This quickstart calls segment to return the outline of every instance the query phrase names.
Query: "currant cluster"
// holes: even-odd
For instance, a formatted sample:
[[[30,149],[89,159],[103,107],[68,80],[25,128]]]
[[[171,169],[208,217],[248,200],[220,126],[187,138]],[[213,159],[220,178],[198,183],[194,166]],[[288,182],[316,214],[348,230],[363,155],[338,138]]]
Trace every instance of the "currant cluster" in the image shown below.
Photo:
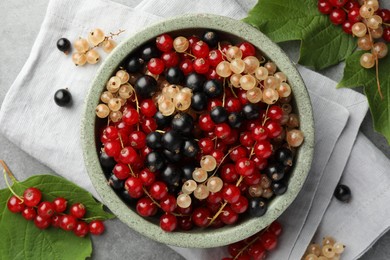
[[[221,260],[260,260],[266,259],[267,253],[273,251],[277,247],[278,239],[282,232],[282,227],[280,223],[275,220],[270,226],[256,234],[244,240],[228,245],[228,251],[231,257],[226,257]]]
[[[337,242],[336,242],[334,238],[328,236],[323,238],[322,242],[322,246],[318,244],[314,243],[309,245],[302,259],[307,260],[329,260],[327,259],[337,260],[341,259],[341,256],[345,249],[345,245],[343,243]]]
[[[379,9],[379,4],[378,0],[366,0],[362,1],[348,0],[318,0],[318,8],[321,13],[329,15],[331,22],[336,25],[341,24],[344,32],[358,37],[358,47],[363,50],[370,51],[362,55],[360,61],[361,66],[365,68],[370,68],[374,67],[378,59],[384,58],[388,52],[388,48],[385,42],[386,42],[390,42],[390,10],[386,9]],[[381,39],[385,41],[381,41],[374,42]]]
[[[87,39],[81,37],[74,42],[73,47],[75,48],[76,52],[72,54],[72,60],[76,66],[82,66],[86,64],[96,64],[100,59],[100,54],[96,51],[95,47],[102,47],[103,51],[107,53],[111,52],[116,45],[115,41],[113,39],[114,36],[118,35],[124,31],[120,31],[115,34],[111,33],[107,37],[102,30],[97,28],[89,32]],[[57,48],[61,51],[68,55],[71,49],[71,45],[69,40],[65,38],[62,38],[57,41]]]
[[[35,226],[41,229],[46,229],[52,226],[56,228],[60,228],[66,231],[73,231],[76,236],[83,237],[90,233],[94,235],[100,235],[105,229],[103,222],[98,220],[95,220],[88,223],[82,220],[86,213],[86,209],[84,205],[80,203],[76,203],[70,206],[68,215],[64,212],[67,210],[67,200],[61,197],[54,199],[53,202],[42,201],[42,194],[40,190],[34,187],[30,187],[25,190],[22,197],[15,195],[11,196],[7,203],[8,210],[14,213],[21,213],[24,218],[29,221],[34,221]]]
[[[97,106],[96,114],[100,119],[108,117],[108,122],[100,122],[100,162],[109,183],[122,199],[144,217],[159,216],[162,230],[171,231],[176,229],[189,230],[195,227],[219,227],[236,223],[240,217],[251,216],[259,217],[266,213],[268,204],[273,198],[286,192],[295,152],[305,139],[299,128],[299,116],[294,113],[291,105],[292,93],[285,74],[278,71],[274,63],[261,56],[252,44],[245,42],[235,45],[221,40],[215,31],[206,31],[202,36],[174,37],[168,34],[162,34],[153,41],[145,43],[127,57],[114,76],[110,78],[101,97],[102,103]],[[222,67],[229,66],[230,74]]]

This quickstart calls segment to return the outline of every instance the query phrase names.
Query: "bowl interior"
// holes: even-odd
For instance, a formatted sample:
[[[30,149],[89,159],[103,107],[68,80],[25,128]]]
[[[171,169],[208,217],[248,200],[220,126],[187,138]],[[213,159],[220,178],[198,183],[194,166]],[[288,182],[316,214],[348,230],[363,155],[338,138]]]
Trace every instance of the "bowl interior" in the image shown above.
[[[220,16],[203,15],[188,15],[169,19],[154,25],[132,36],[116,47],[100,68],[89,91],[86,102],[82,125],[82,139],[85,163],[90,177],[94,186],[104,202],[122,221],[135,230],[142,234],[160,242],[181,247],[217,247],[238,241],[250,236],[266,227],[282,214],[295,198],[303,185],[311,165],[314,143],[314,130],[311,104],[304,84],[296,68],[280,48],[259,31],[243,22]],[[225,39],[233,43],[239,43],[245,41],[252,43],[266,58],[275,62],[279,70],[285,73],[294,95],[293,107],[300,118],[300,128],[306,137],[303,144],[298,150],[295,160],[295,165],[290,178],[287,192],[273,199],[269,205],[267,213],[263,216],[258,218],[246,218],[233,225],[217,229],[196,229],[186,232],[179,231],[170,233],[163,232],[154,219],[146,219],[138,215],[133,209],[129,209],[108,185],[99,162],[97,148],[99,143],[97,130],[102,122],[95,117],[95,108],[98,104],[100,95],[104,88],[107,81],[125,58],[143,44],[163,33],[168,33],[174,36],[184,35],[189,36],[202,33],[207,29],[211,29],[217,31],[221,39]]]

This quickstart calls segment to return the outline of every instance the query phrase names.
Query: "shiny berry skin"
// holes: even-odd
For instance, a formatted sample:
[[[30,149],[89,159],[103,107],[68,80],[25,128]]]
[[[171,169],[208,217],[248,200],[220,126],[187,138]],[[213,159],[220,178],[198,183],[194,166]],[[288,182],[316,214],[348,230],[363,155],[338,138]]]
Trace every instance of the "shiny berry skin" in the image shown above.
[[[243,158],[247,157],[248,153],[248,150],[242,146],[238,146],[240,147],[237,147],[232,150],[231,151],[229,155],[230,159],[235,162],[242,158]]]
[[[135,108],[131,108],[129,109],[123,113],[123,115],[122,119],[125,124],[130,125],[134,125],[138,123],[139,121],[139,115]]]
[[[140,131],[135,131],[131,133],[129,137],[130,144],[133,148],[138,149],[139,149],[143,148],[146,144],[146,136],[144,132]]]
[[[276,235],[271,232],[265,232],[265,233],[261,235],[260,240],[263,246],[267,251],[271,251],[275,249],[277,245],[277,239]]]
[[[238,202],[241,195],[241,192],[239,188],[232,184],[228,184],[222,189],[222,193],[223,199],[232,204]]]
[[[280,124],[275,121],[268,121],[265,125],[265,126],[267,130],[268,136],[270,138],[274,138],[278,136],[282,133],[282,128]]]
[[[221,150],[215,149],[209,154],[212,156],[216,159],[217,164],[221,163],[222,160],[225,154]]]
[[[149,186],[153,183],[154,183],[156,177],[155,173],[154,173],[147,169],[143,169],[139,174],[139,178],[144,186]]]
[[[268,117],[272,120],[273,120],[277,121],[281,119],[283,115],[283,111],[281,107],[275,105],[271,105],[273,106],[270,106],[267,113],[267,117]]]
[[[137,202],[136,209],[138,214],[144,217],[148,217],[152,216],[157,213],[158,208],[157,207],[151,199],[147,197],[146,197],[139,199]]]
[[[125,69],[130,73],[140,72],[139,71],[141,70],[143,62],[144,62],[141,58],[133,56],[126,60],[124,64]]]
[[[127,164],[121,163],[119,163],[114,166],[113,173],[119,180],[124,180],[129,177],[130,171],[130,170]]]
[[[351,198],[351,191],[349,187],[345,185],[341,184],[338,184],[334,192],[334,197],[335,195],[336,199],[342,202],[349,202]]]
[[[34,207],[38,205],[41,200],[42,196],[41,192],[39,189],[32,187],[30,187],[25,190],[23,194],[24,202],[25,205],[29,207]]]
[[[72,46],[69,40],[65,38],[61,38],[57,41],[56,45],[58,49],[62,52],[63,52],[67,55],[71,49]]]
[[[104,150],[107,155],[111,157],[117,157],[121,152],[121,148],[122,150],[121,144],[119,140],[114,140],[116,141],[111,141],[104,143]]]
[[[191,98],[191,108],[197,111],[201,111],[205,109],[207,105],[207,101],[208,99],[206,94],[202,92],[196,92],[195,94],[194,92]]]
[[[42,202],[38,205],[37,210],[38,215],[42,217],[43,218],[49,218],[54,215],[55,212],[53,204],[50,202],[45,201],[43,202]]]
[[[258,119],[260,115],[259,107],[253,104],[247,104],[243,106],[242,110],[245,117],[246,118],[249,120]]]
[[[61,216],[59,215],[54,215],[51,219],[51,226],[58,228],[60,228],[60,220]]]
[[[256,141],[262,141],[266,140],[269,136],[268,130],[266,126],[259,125],[254,127],[251,132],[251,137]],[[247,147],[250,147],[250,145],[248,146],[247,144]]]
[[[168,34],[162,34],[156,38],[156,46],[160,51],[165,52],[171,51],[173,47],[173,41],[172,37]]]
[[[260,158],[268,158],[271,156],[273,149],[271,143],[267,141],[259,141],[255,144],[254,149],[254,153]]]
[[[378,15],[382,18],[382,22],[385,23],[389,23],[390,21],[390,10],[388,9],[381,9],[377,11],[377,15]]]
[[[119,132],[117,128],[113,126],[110,126],[106,127],[103,131],[103,133],[106,137],[108,141],[116,140],[119,136]]]
[[[323,14],[330,14],[331,10],[332,12],[333,7],[329,2],[328,0],[319,0],[317,6],[319,11]]]
[[[147,117],[152,117],[156,114],[157,110],[157,108],[155,104],[152,99],[144,99],[140,104],[140,109],[141,113]]]
[[[86,215],[86,210],[85,206],[81,203],[74,203],[70,208],[70,214],[79,219],[84,217],[85,213]]]
[[[178,217],[178,226],[179,226],[181,230],[187,231],[192,229],[193,228],[193,224],[190,217]]]
[[[215,126],[215,124],[211,118],[210,114],[202,114],[204,115],[200,115],[199,118],[198,122],[199,126],[202,131],[206,131],[206,132],[214,130]]]
[[[143,47],[141,50],[141,58],[145,61],[147,62],[148,61],[152,58],[155,58],[159,56],[160,54],[160,52],[155,45],[156,44],[148,44],[144,46]]]
[[[256,54],[256,50],[254,46],[251,43],[247,42],[241,42],[238,47],[242,52],[242,59],[243,59],[248,56],[255,56]]]
[[[177,228],[178,222],[176,216],[173,215],[169,213],[166,213],[160,217],[160,225],[161,229],[167,232],[171,232],[175,230]]]
[[[71,215],[62,215],[60,218],[60,228],[67,231],[73,230],[76,227],[77,221],[75,217]]]
[[[218,50],[211,50],[208,55],[208,60],[210,64],[210,66],[215,67],[221,62],[223,61],[223,57],[221,52]]]
[[[235,168],[237,173],[243,176],[248,176],[252,175],[255,172],[256,166],[254,162],[247,158],[241,158],[236,161]]]
[[[164,70],[165,66],[164,61],[158,58],[153,58],[148,62],[147,67],[148,69],[152,74],[157,75],[161,74]]]
[[[89,222],[89,232],[93,235],[100,235],[104,232],[105,228],[105,227],[102,221],[96,220]]]
[[[168,194],[168,190],[167,185],[163,182],[157,181],[151,185],[149,189],[149,194],[150,192],[151,197],[157,200],[161,200],[163,198]]]
[[[74,234],[79,237],[85,237],[89,232],[89,225],[87,223],[80,221],[78,221],[74,229],[73,230]]]
[[[222,194],[219,190],[219,192],[210,192],[209,196],[207,198],[207,202],[211,204],[220,204],[218,203],[222,202]]]
[[[54,100],[57,105],[61,107],[63,107],[71,105],[72,101],[72,96],[68,89],[60,89],[56,91],[54,95]]]
[[[209,46],[203,41],[197,41],[197,42],[193,44],[191,48],[192,54],[196,56],[198,58],[206,58],[208,56],[209,52]]]
[[[190,88],[193,92],[197,92],[201,91],[206,80],[206,78],[204,75],[193,72],[188,75],[187,76],[185,82],[186,87]]]
[[[151,152],[146,156],[145,165],[147,166],[150,171],[155,172],[164,168],[165,162],[164,164],[164,159],[162,154],[155,152]]]
[[[240,142],[243,146],[248,147],[252,147],[254,145],[255,141],[255,139],[253,137],[251,132],[243,132],[242,134],[241,132],[240,138]]]
[[[227,111],[227,112],[231,113],[232,112],[240,112],[242,108],[242,105],[239,99],[234,97],[228,97],[230,98],[226,98],[225,103],[225,107]]]
[[[256,166],[259,170],[262,170],[266,168],[268,164],[268,160],[265,158],[261,158],[256,155],[253,155],[251,159],[255,162]]]
[[[348,34],[352,34],[352,28],[353,24],[349,21],[345,21],[342,25],[342,28],[344,32]]]
[[[146,134],[147,134],[156,130],[158,126],[156,120],[153,118],[144,118],[140,123],[142,131]]]
[[[37,228],[42,229],[47,229],[51,224],[51,219],[49,218],[44,218],[38,215],[37,214],[34,220],[34,223]]]
[[[211,67],[207,73],[205,75],[208,80],[212,79],[221,80],[222,80],[222,77],[221,77],[217,74],[215,69]]]
[[[53,207],[54,207],[54,211],[57,213],[61,213],[65,211],[67,207],[67,200],[61,197],[54,199],[52,203]]]
[[[267,203],[265,199],[263,198],[251,198],[249,201],[248,206],[249,210],[249,214],[254,217],[258,217],[262,216],[266,213],[267,209]]]
[[[219,40],[218,34],[214,31],[210,31],[212,30],[205,32],[202,37],[202,40],[206,43],[212,48],[217,47]]]
[[[207,111],[208,110],[210,111],[216,107],[221,107],[223,103],[221,102],[223,101],[218,98],[211,98],[213,99],[209,99],[207,107]]]
[[[276,235],[277,236],[279,236],[282,232],[282,228],[281,224],[277,221],[275,221],[268,227],[268,231]]]
[[[168,68],[174,67],[178,66],[179,62],[179,57],[177,53],[175,52],[169,52],[162,54],[161,59],[162,60],[163,60],[165,67]]]
[[[201,138],[198,143],[201,150],[203,154],[207,154],[211,153],[214,148],[214,142],[209,138]]]
[[[194,71],[200,74],[205,74],[209,71],[210,65],[208,60],[203,58],[198,58],[193,61],[193,65]]]
[[[232,207],[228,205],[226,206],[225,206],[221,214],[220,213],[220,218],[224,224],[230,225],[236,223],[238,219],[238,214],[231,208]]]
[[[228,163],[228,164],[223,165],[221,169],[220,176],[223,181],[227,183],[232,183],[237,181],[239,177],[239,174],[236,172],[235,165],[233,164]]]
[[[184,75],[187,75],[193,72],[194,70],[192,62],[190,59],[186,59],[182,61],[181,61],[179,65],[179,68],[183,71]]]
[[[176,67],[169,67],[165,72],[165,77],[167,81],[171,84],[181,84],[184,80],[184,75],[180,68]]]
[[[34,220],[37,214],[35,209],[32,207],[25,207],[23,211],[22,210],[22,215],[26,220],[31,221],[29,220]]]
[[[140,76],[136,81],[134,87],[137,94],[138,95],[139,95],[143,98],[150,98],[157,90],[157,81],[152,77],[148,75],[142,75],[144,76]],[[125,115],[124,114],[122,120],[126,123],[130,125],[133,125],[129,123],[127,123],[124,119]],[[138,119],[137,121],[133,123],[134,124],[138,122]]]
[[[133,198],[137,198],[141,197],[144,193],[143,188],[143,184],[140,178],[134,177],[129,177],[125,182],[125,188],[128,192],[131,197]]]
[[[390,42],[390,27],[386,27],[384,30],[382,37],[386,42]]]
[[[336,9],[332,10],[329,16],[330,20],[333,24],[338,25],[344,23],[346,19],[346,15],[347,16],[344,10],[340,9]]]
[[[123,147],[125,148],[121,149],[119,156],[119,161],[125,164],[131,164],[135,162],[136,162],[137,158],[138,158],[138,154],[137,153],[133,147]],[[146,141],[145,142],[146,144]]]
[[[214,132],[216,137],[220,139],[224,139],[228,137],[230,134],[231,133],[231,129],[229,125],[225,123],[223,123],[215,125]]]
[[[160,200],[160,205],[162,210],[169,213],[169,212],[173,212],[176,208],[177,204],[176,203],[176,198],[173,196],[169,194],[168,195],[164,197],[164,198]]]
[[[259,242],[255,242],[255,243],[251,245],[248,249],[248,254],[255,259],[265,259],[266,255],[266,250],[263,245]]]
[[[330,4],[334,6],[334,7],[338,7],[340,8],[344,6],[347,2],[349,0],[328,0]]]
[[[206,81],[203,86],[203,90],[206,95],[211,98],[216,98],[222,95],[223,91],[223,87],[221,81],[213,79]]]
[[[197,208],[193,211],[192,216],[192,220],[195,225],[199,227],[205,227],[210,223],[210,219],[212,216],[210,210],[207,208]]]
[[[213,121],[213,122],[217,124],[222,123],[226,121],[228,117],[228,114],[225,108],[221,106],[217,106],[213,108],[210,113],[210,116]]]
[[[352,7],[354,8],[349,9],[348,14],[348,20],[353,24],[357,22],[361,21],[361,18],[359,13],[360,9],[359,7]]]
[[[241,241],[231,244],[228,245],[228,251],[230,255],[234,257],[238,255],[238,254],[241,250],[241,249],[245,247],[246,245],[244,241]]]
[[[248,208],[248,199],[244,196],[240,196],[239,200],[236,203],[230,204],[231,209],[235,212],[239,214],[244,213]]]
[[[344,6],[345,9],[348,10],[353,9],[351,8],[358,7],[359,9],[360,5],[356,0],[349,0]]]

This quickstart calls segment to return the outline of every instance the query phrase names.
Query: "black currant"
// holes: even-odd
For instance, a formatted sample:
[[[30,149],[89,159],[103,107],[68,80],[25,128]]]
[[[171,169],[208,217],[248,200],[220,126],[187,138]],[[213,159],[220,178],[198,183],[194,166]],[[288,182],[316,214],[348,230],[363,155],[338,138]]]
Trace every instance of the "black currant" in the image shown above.
[[[64,54],[68,54],[70,52],[71,48],[71,44],[69,40],[65,38],[60,38],[57,42],[57,47],[60,51],[66,53]]]
[[[191,108],[197,111],[201,111],[206,109],[205,108],[207,107],[207,99],[208,101],[207,95],[203,92],[194,92],[191,99]]]
[[[252,198],[249,200],[249,204],[248,206],[249,210],[249,214],[254,217],[258,217],[262,216],[266,213],[267,209],[267,203],[266,199],[262,198]]]
[[[135,205],[138,200],[139,199],[136,199],[130,196],[130,195],[126,189],[125,189],[120,192],[120,196],[124,202],[131,206]]]
[[[342,184],[338,184],[334,192],[334,196],[337,197],[335,198],[342,202],[349,202],[352,196],[350,188],[347,186]]]
[[[253,104],[250,103],[243,106],[242,111],[246,119],[250,120],[254,119],[258,119],[260,115],[260,111],[259,107],[254,104]]]
[[[150,98],[157,90],[157,81],[152,77],[148,75],[143,75],[138,78],[135,84],[135,89],[138,95],[139,95],[143,98]]]
[[[187,164],[186,163],[183,167],[182,165],[182,173],[183,173],[181,177],[182,178],[182,182],[185,182],[187,180],[192,179],[192,174],[195,169],[196,169],[196,165],[191,163]]]
[[[220,81],[215,79],[211,79],[206,81],[203,86],[203,89],[207,96],[213,98],[221,96],[223,92],[223,87]]]
[[[116,162],[113,157],[108,156],[105,152],[101,152],[99,156],[99,160],[102,167],[105,173],[106,172],[112,172],[112,170],[116,164]]]
[[[178,113],[173,117],[171,125],[172,125],[172,129],[178,132],[186,135],[191,133],[194,127],[194,121],[191,115],[190,115],[186,113]]]
[[[165,132],[165,133],[162,138],[163,146],[166,149],[174,153],[180,153],[183,142],[183,139],[181,135],[177,132],[173,130],[172,130]]]
[[[204,75],[193,72],[187,75],[185,83],[186,87],[190,88],[193,92],[198,92],[203,90],[203,86],[206,80],[206,78]]]
[[[180,182],[182,173],[182,169],[172,164],[168,164],[165,168],[165,169],[161,171],[160,176],[164,182],[165,181],[168,185],[172,185],[177,186]]]
[[[154,116],[154,118],[156,122],[159,129],[165,129],[163,128],[168,127],[171,123],[173,116],[165,116],[159,111],[158,110]]]
[[[238,112],[233,112],[229,114],[227,120],[228,118],[228,124],[233,128],[240,128],[242,124],[244,119],[243,118],[242,114]]]
[[[141,49],[141,58],[146,62],[153,58],[157,58],[160,57],[161,53],[158,48],[157,48],[155,44],[149,44],[145,46]]]
[[[167,160],[169,162],[174,163],[179,162],[182,158],[182,157],[181,153],[175,153],[170,151],[166,149],[164,149],[163,152],[164,156]]]
[[[199,150],[199,146],[197,142],[193,139],[188,139],[184,141],[183,148],[183,153],[186,157],[193,158],[198,154]]]
[[[124,68],[130,73],[134,73],[139,72],[142,68],[142,66],[144,62],[141,58],[132,56],[126,60],[125,61],[123,65]]]
[[[165,77],[167,81],[171,84],[179,84],[183,83],[184,79],[184,74],[182,70],[180,68],[176,67],[170,67],[172,68],[168,68],[165,72]]]
[[[108,181],[109,185],[115,190],[120,190],[124,188],[124,182],[123,180],[119,180],[114,174],[112,174]]]
[[[266,167],[265,172],[269,178],[273,181],[277,181],[281,180],[284,176],[285,174],[284,170],[284,166],[280,164],[270,164]]]
[[[161,138],[162,140],[162,134],[158,132],[151,132],[147,135],[146,140],[146,142],[147,146],[155,150],[155,149],[159,149],[162,148],[162,143]]]
[[[207,31],[203,34],[202,39],[203,41],[207,43],[210,48],[213,48],[217,46],[219,39],[217,38],[219,38],[216,32],[214,31]]]
[[[163,169],[165,165],[164,161],[164,157],[160,153],[153,151],[154,152],[150,152],[146,157],[146,161],[145,163],[149,170],[153,172],[159,171],[159,170]]]
[[[271,183],[271,188],[273,191],[275,195],[280,195],[284,194],[287,190],[287,185],[282,181],[276,181]]]
[[[279,162],[283,164],[285,166],[292,166],[293,162],[293,155],[291,150],[287,148],[283,147],[279,149],[275,152],[275,159]]]
[[[217,124],[225,122],[228,118],[228,113],[224,107],[220,106],[217,106],[213,108],[210,113],[210,116],[213,122]]]
[[[56,91],[54,95],[54,100],[57,105],[63,107],[71,105],[72,97],[71,93],[66,89],[60,89]]]

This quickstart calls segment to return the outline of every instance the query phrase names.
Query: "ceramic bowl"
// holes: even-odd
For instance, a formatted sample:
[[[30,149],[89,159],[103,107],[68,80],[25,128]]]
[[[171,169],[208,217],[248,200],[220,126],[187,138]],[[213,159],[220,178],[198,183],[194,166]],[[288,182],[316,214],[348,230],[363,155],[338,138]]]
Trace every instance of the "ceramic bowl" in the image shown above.
[[[137,33],[118,45],[100,67],[94,79],[85,102],[85,108],[82,123],[81,135],[85,164],[91,180],[102,200],[118,218],[131,228],[148,237],[157,241],[174,246],[204,248],[215,247],[229,244],[246,238],[258,232],[269,225],[283,213],[296,197],[305,181],[311,165],[314,145],[314,130],[311,103],[305,86],[296,68],[283,51],[265,35],[253,27],[243,22],[220,16],[205,14],[188,15],[172,18],[151,26]],[[286,193],[273,199],[269,205],[268,210],[264,216],[256,218],[248,218],[240,220],[237,224],[217,229],[202,229],[196,228],[189,232],[178,231],[167,233],[160,228],[157,221],[146,219],[138,215],[135,210],[128,207],[107,183],[105,176],[99,163],[97,143],[97,120],[95,114],[95,108],[98,104],[100,95],[104,88],[107,81],[125,58],[133,51],[144,43],[163,33],[169,33],[177,36],[181,34],[190,35],[200,33],[206,29],[211,29],[216,31],[224,38],[236,43],[244,41],[248,41],[258,48],[267,58],[275,62],[279,70],[286,74],[293,91],[295,111],[299,114],[301,124],[300,128],[305,136],[305,141],[298,151],[294,168],[291,175]]]

